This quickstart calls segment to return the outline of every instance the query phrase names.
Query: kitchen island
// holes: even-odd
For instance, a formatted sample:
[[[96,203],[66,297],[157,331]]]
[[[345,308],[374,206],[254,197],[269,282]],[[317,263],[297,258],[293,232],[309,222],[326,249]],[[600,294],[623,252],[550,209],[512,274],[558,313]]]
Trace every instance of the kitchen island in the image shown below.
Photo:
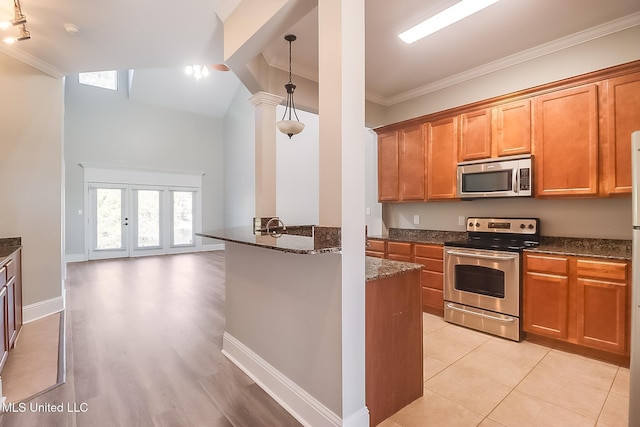
[[[255,235],[249,227],[245,229],[230,229],[201,233],[197,235],[225,241],[226,324],[223,339],[223,353],[305,425],[341,425],[343,336],[342,325],[345,316],[353,315],[342,311],[342,287],[366,294],[366,330],[366,358],[367,384],[374,384],[368,379],[371,372],[388,385],[388,394],[395,396],[392,403],[404,406],[422,393],[422,321],[419,285],[419,265],[363,258],[367,283],[344,283],[342,279],[342,256],[339,242],[320,242],[316,237],[287,235],[279,237]],[[391,365],[414,369],[411,375],[392,374],[382,367]],[[399,332],[411,337],[406,349]],[[409,380],[420,387],[404,387]],[[369,347],[381,349],[375,357]],[[405,363],[409,354],[414,355],[412,363]],[[407,310],[408,305],[416,306],[414,311]],[[377,386],[378,394],[386,389]],[[407,329],[400,326],[406,321]]]

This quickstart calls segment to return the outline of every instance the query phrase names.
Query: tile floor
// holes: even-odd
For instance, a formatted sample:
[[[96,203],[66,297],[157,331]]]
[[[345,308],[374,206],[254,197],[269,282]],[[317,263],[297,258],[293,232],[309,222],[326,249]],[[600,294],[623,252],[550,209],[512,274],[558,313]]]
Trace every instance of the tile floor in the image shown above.
[[[483,427],[570,426],[628,427],[629,369],[525,342],[517,343],[446,323],[441,317],[424,314],[423,330],[424,348],[424,395],[380,424],[379,427],[456,427],[479,426]]]

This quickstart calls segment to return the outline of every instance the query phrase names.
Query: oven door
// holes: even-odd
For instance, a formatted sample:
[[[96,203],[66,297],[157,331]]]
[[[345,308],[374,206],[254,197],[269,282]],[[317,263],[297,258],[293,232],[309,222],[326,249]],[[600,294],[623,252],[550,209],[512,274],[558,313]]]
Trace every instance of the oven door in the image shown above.
[[[445,247],[444,256],[445,269],[444,276],[444,300],[451,302],[518,317],[520,309],[520,254],[515,252],[497,251],[451,247]]]

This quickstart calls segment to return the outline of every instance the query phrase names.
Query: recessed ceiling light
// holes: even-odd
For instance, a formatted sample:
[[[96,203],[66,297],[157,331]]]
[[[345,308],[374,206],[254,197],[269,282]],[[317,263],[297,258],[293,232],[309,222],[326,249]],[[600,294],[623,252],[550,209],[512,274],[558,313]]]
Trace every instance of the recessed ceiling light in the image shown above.
[[[399,35],[399,36],[405,43],[410,44],[442,29],[483,9],[499,1],[500,0],[463,0],[420,23]]]

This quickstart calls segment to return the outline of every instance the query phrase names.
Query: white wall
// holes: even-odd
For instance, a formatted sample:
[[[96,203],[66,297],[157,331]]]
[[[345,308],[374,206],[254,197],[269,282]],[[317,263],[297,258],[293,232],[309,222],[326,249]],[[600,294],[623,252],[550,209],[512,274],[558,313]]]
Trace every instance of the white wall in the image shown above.
[[[441,202],[398,204],[385,204],[383,214],[385,227],[414,228],[444,230],[463,230],[458,225],[458,216],[521,216],[540,217],[542,221],[541,231],[543,235],[551,236],[631,239],[631,206],[629,197],[618,199],[578,199],[572,200],[496,199],[467,202]],[[394,106],[387,110],[386,123],[392,123],[454,107],[573,76],[640,59],[640,27],[635,27],[524,62]],[[413,225],[413,215],[420,215],[420,225]]]
[[[24,320],[30,320],[31,314],[28,306],[45,302],[54,302],[49,308],[62,309],[62,265],[63,241],[62,237],[63,159],[63,103],[64,83],[62,79],[53,78],[0,52],[0,92],[2,96],[0,103],[0,117],[2,164],[0,168],[0,192],[3,202],[0,217],[0,237],[21,237],[23,246],[23,302],[27,307]]]
[[[277,147],[277,213],[286,225],[302,225],[319,224],[318,215],[319,193],[319,164],[318,160],[319,140],[319,115],[303,111],[298,111],[298,116],[305,125],[305,129],[291,139],[277,131],[276,143]],[[254,113],[255,109],[248,100],[251,95],[243,85],[238,90],[224,118],[224,178],[225,184],[224,207],[224,227],[251,226],[251,220],[255,214],[255,153],[254,144],[255,134]],[[365,217],[370,234],[380,234],[382,230],[382,205],[377,202],[377,141],[375,133],[365,128],[363,134],[366,150],[366,206],[370,208],[370,214]],[[275,120],[280,120],[284,111],[284,107],[278,106]],[[335,174],[340,170],[336,164]]]
[[[152,169],[204,172],[202,190],[203,230],[223,227],[223,120],[218,118],[143,103],[128,99],[125,88],[127,84],[126,73],[121,71],[118,84],[123,90],[113,91],[81,85],[77,81],[77,75],[67,77],[65,96],[65,149],[66,175],[66,254],[85,254],[84,239],[84,215],[79,215],[78,211],[84,209],[83,170],[79,163],[134,167]]]

